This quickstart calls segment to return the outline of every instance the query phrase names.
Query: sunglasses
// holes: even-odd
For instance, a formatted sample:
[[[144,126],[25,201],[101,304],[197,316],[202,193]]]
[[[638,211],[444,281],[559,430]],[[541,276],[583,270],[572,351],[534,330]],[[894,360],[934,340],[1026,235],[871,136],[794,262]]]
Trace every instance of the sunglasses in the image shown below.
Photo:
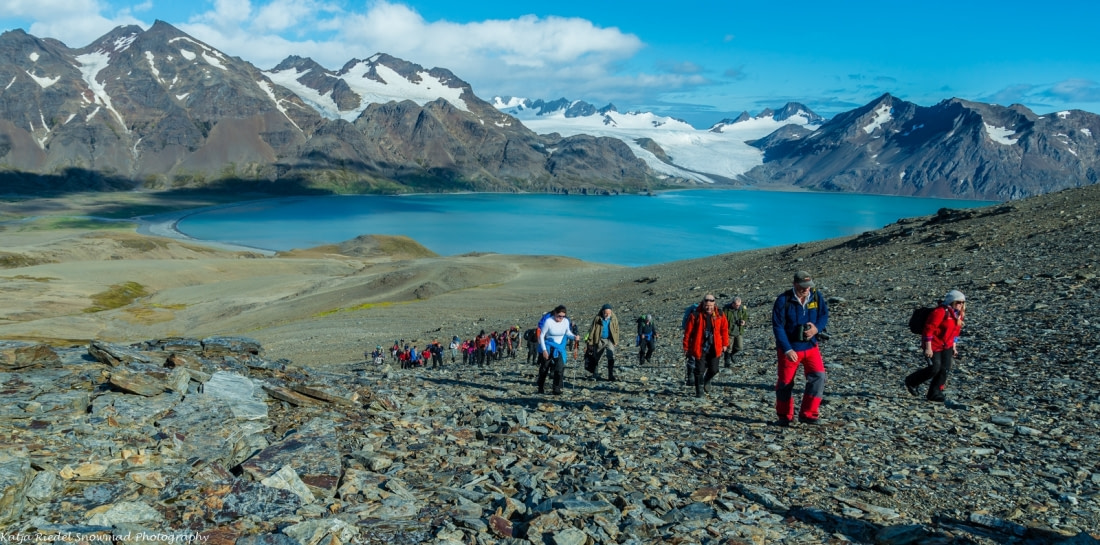
[[[565,318],[566,316],[566,314],[557,314],[556,317],[561,318]]]
[[[716,299],[704,299],[704,302],[716,302]]]

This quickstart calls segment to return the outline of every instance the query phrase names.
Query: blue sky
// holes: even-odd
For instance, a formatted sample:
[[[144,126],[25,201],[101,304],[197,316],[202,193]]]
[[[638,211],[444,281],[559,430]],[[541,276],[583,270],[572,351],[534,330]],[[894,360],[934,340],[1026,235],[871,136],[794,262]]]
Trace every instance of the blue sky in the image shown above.
[[[796,100],[827,117],[862,105],[885,92],[925,106],[953,97],[1007,105],[1018,102],[1042,114],[1071,108],[1100,113],[1100,47],[1095,39],[1100,3],[1091,0],[1057,1],[1040,6],[1015,0],[892,2],[850,1],[743,2],[739,0],[497,2],[292,0],[140,0],[0,0],[0,29],[22,28],[35,36],[57,38],[71,47],[82,47],[120,24],[136,24],[146,29],[158,18],[215,47],[268,70],[290,54],[310,57],[333,71],[349,60],[384,52],[427,67],[445,67],[472,85],[476,94],[486,100],[498,95],[550,99],[565,97],[601,105],[612,102],[622,111],[640,110],[678,117],[702,128],[746,110],[752,114]]]

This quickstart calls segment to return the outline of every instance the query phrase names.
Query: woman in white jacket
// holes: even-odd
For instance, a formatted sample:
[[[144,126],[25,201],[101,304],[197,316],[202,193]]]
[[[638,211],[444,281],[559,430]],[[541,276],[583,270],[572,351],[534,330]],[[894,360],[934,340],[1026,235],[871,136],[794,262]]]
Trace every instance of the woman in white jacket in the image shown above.
[[[567,351],[566,347],[568,339],[578,339],[572,330],[565,306],[560,305],[551,312],[551,318],[545,321],[539,335],[539,349],[542,356],[543,363],[540,367],[538,378],[538,393],[544,393],[545,381],[552,365],[554,371],[552,391],[551,395],[561,395],[564,375],[564,368],[567,358]]]

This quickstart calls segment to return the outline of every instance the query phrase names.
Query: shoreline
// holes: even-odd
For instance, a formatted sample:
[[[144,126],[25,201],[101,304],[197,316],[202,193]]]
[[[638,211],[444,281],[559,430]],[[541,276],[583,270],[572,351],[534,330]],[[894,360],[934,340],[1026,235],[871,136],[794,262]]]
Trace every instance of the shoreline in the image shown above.
[[[269,257],[276,255],[277,251],[269,249],[200,239],[189,236],[178,229],[178,223],[189,216],[206,211],[229,208],[268,199],[257,199],[259,200],[243,201],[209,206],[172,212],[167,212],[144,216],[136,216],[131,219],[139,225],[134,232],[141,235],[162,237],[229,251],[243,251],[259,253]]]

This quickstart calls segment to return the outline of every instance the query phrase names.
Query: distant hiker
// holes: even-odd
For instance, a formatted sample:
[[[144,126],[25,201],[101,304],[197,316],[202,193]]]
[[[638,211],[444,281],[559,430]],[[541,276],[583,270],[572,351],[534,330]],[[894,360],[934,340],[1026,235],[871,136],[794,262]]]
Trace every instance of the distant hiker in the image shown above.
[[[476,339],[468,339],[465,343],[465,350],[464,363],[467,363],[469,365],[475,365],[476,363],[477,344]]]
[[[598,366],[601,358],[606,352],[608,375],[607,381],[616,381],[614,366],[615,362],[615,354],[620,338],[618,318],[614,313],[610,304],[604,304],[593,320],[587,338],[588,348],[593,352],[589,364],[593,367],[590,371],[593,379],[599,380]]]
[[[686,357],[685,362],[686,384],[691,387],[694,383],[694,374],[695,364],[694,360],[689,357]],[[692,314],[696,311],[700,304],[696,302],[685,308],[683,313],[681,325],[681,331],[686,330],[687,324]]]
[[[377,345],[375,350],[370,353],[370,360],[375,364],[380,364],[384,363],[384,353],[381,345]]]
[[[526,330],[525,330],[522,337],[526,345],[527,350],[526,359],[527,364],[537,363],[539,349],[538,346],[538,328],[531,328]]]
[[[519,325],[515,325],[507,332],[508,350],[509,356],[513,359],[515,359],[517,355],[520,339]]]
[[[444,350],[438,340],[433,340],[430,349],[432,357],[432,367],[434,368],[443,366],[443,352]]]
[[[569,338],[576,338],[571,329],[565,306],[560,305],[551,312],[552,318],[540,326],[539,346],[541,357],[537,383],[539,394],[545,393],[545,383],[548,373],[553,372],[551,395],[561,395],[564,381],[564,369],[567,359],[567,352],[566,345]]]
[[[729,343],[729,330],[724,314],[718,311],[715,297],[708,293],[704,298],[701,306],[694,311],[687,321],[683,339],[683,348],[686,356],[695,363],[694,370],[695,397],[702,397],[709,392],[709,385],[714,376],[719,373],[719,359]]]
[[[777,425],[788,426],[795,416],[795,409],[792,401],[795,375],[800,364],[807,379],[798,417],[800,423],[815,424],[819,422],[819,410],[826,380],[826,372],[818,345],[818,333],[826,329],[829,315],[826,301],[815,287],[812,277],[807,271],[797,271],[793,279],[792,288],[779,295],[774,304],[772,314],[772,328],[776,342],[777,356],[776,411],[778,418]]]
[[[926,381],[931,381],[925,399],[934,402],[946,402],[946,397],[944,392],[948,376],[952,366],[954,357],[958,356],[957,340],[963,326],[966,308],[966,297],[961,291],[951,290],[945,296],[942,303],[930,312],[924,326],[922,340],[923,353],[929,364],[907,376],[903,384],[912,396],[919,395],[918,387]]]
[[[449,348],[451,356],[451,363],[455,363],[458,355],[459,349],[461,342],[457,335],[452,338],[452,339],[449,345]]]
[[[488,337],[488,342],[486,350],[486,360],[489,364],[497,359],[498,341],[497,336],[497,332],[493,331]]]
[[[489,342],[488,336],[484,330],[481,330],[479,334],[475,337],[476,351],[476,363],[479,367],[485,365]]]
[[[743,350],[743,342],[742,338],[748,319],[748,314],[747,307],[744,306],[740,297],[735,297],[730,303],[723,307],[722,311],[728,321],[729,331],[730,343],[723,355],[725,368],[730,368],[736,354]]]
[[[638,360],[640,366],[650,362],[655,346],[658,333],[656,325],[651,314],[646,314],[639,317],[637,325],[637,342],[639,347]]]

